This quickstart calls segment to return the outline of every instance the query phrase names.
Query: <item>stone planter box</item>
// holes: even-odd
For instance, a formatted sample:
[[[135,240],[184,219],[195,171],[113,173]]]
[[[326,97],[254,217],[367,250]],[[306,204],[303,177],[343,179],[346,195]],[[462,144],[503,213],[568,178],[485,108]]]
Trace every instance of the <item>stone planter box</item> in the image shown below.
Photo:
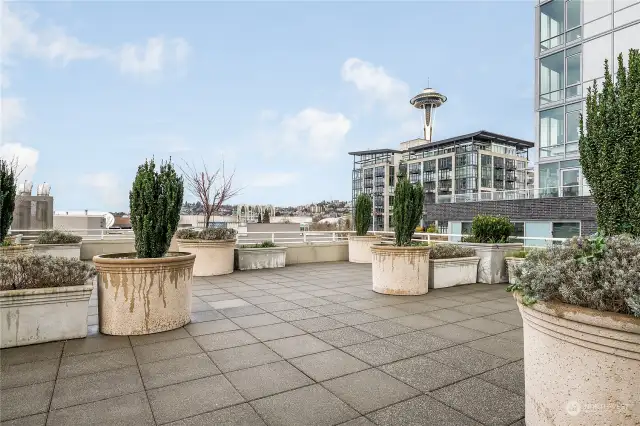
[[[349,251],[349,261],[355,263],[372,263],[372,257],[371,246],[374,244],[379,244],[381,241],[381,237],[377,236],[358,236],[350,235],[348,239]]]
[[[239,247],[235,249],[235,269],[242,270],[267,269],[285,267],[287,247],[279,247],[251,248]]]
[[[177,242],[180,252],[192,253],[196,255],[196,259],[193,268],[193,275],[198,277],[203,276],[213,276],[229,274],[233,272],[234,268],[234,251],[236,244],[236,240],[192,240],[178,239]]]
[[[520,294],[515,294],[523,320],[525,384],[525,416],[527,424],[536,426],[567,425],[634,425],[640,418],[640,405],[637,400],[640,382],[640,318],[620,314],[603,312],[557,302],[539,302],[529,306],[522,306]]]
[[[20,256],[33,255],[34,251],[34,246],[31,244],[20,244],[14,245],[4,247],[0,247],[0,257],[10,258],[14,258]]]
[[[75,286],[48,288],[12,290],[0,291],[1,343],[0,347],[4,348],[86,337],[87,333],[87,322],[88,306],[93,287],[90,283],[83,286]]]
[[[34,253],[41,255],[50,255],[54,257],[61,257],[71,259],[80,259],[81,247],[82,243],[77,243],[75,244],[34,244]]]
[[[525,258],[506,257],[505,260],[507,266],[508,274],[508,280],[509,284],[515,284],[515,268],[523,264],[525,260]]]
[[[476,256],[480,258],[478,265],[478,269],[477,282],[487,284],[508,283],[508,274],[505,259],[507,253],[522,249],[523,243],[486,244],[480,243],[458,243],[463,246],[472,247],[476,250]]]
[[[428,292],[429,285],[429,259],[430,247],[426,246],[400,247],[389,245],[378,244],[372,246],[372,269],[373,291],[384,294],[395,295],[420,295]]]
[[[429,288],[445,288],[460,285],[476,283],[477,277],[477,270],[480,257],[468,257],[466,258],[436,259],[429,260]]]
[[[138,335],[155,333],[178,328],[190,322],[193,268],[196,255],[187,253],[171,252],[162,258],[136,258],[134,253],[99,255],[93,258],[98,274],[98,307],[101,333],[112,335]]]

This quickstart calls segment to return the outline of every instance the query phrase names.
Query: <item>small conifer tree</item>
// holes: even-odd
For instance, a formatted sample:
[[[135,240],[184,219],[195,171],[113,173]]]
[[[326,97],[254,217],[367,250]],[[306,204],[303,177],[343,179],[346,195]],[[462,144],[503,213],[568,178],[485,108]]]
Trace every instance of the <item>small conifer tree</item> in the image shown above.
[[[356,200],[355,221],[356,235],[361,236],[366,235],[368,231],[372,221],[372,201],[370,196],[365,194],[359,194]]]
[[[393,206],[393,215],[395,238],[396,246],[407,246],[411,244],[413,234],[416,228],[420,223],[423,214],[424,192],[421,184],[413,185],[403,175],[398,181],[395,190],[395,194]]]

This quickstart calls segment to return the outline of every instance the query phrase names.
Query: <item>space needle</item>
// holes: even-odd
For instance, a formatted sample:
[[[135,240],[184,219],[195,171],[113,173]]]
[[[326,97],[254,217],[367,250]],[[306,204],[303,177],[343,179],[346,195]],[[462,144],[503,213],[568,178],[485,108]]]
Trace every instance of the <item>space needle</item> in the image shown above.
[[[443,95],[430,88],[425,88],[422,92],[415,96],[409,102],[416,108],[424,110],[424,138],[427,142],[431,142],[435,113],[435,109],[439,107],[448,99]]]

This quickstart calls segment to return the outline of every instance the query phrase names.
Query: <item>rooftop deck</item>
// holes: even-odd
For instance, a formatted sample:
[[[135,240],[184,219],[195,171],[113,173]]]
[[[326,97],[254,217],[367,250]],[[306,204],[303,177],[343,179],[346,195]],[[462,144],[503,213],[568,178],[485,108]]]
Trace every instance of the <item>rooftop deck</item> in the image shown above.
[[[192,323],[174,331],[145,336],[120,337],[97,334],[97,302],[95,290],[90,303],[90,338],[0,350],[2,370],[1,415],[2,425],[150,425],[171,423],[175,425],[375,425],[524,425],[524,390],[522,321],[514,301],[501,285],[471,285],[429,291],[425,296],[386,296],[371,292],[371,266],[346,263],[322,263],[301,265],[194,280]]]

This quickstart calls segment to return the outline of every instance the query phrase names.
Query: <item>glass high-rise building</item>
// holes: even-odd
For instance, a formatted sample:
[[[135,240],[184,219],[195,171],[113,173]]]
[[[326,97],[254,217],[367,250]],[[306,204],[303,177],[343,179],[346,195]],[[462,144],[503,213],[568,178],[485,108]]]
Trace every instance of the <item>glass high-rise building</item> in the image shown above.
[[[613,75],[617,68],[617,57],[621,52],[626,57],[630,48],[640,48],[640,0],[552,0],[540,1],[536,6],[535,64],[536,146],[537,160],[535,186],[553,196],[565,196],[588,195],[589,191],[580,168],[578,147],[580,114],[584,112],[587,89],[596,81],[600,87],[604,74],[604,60],[608,59]]]

